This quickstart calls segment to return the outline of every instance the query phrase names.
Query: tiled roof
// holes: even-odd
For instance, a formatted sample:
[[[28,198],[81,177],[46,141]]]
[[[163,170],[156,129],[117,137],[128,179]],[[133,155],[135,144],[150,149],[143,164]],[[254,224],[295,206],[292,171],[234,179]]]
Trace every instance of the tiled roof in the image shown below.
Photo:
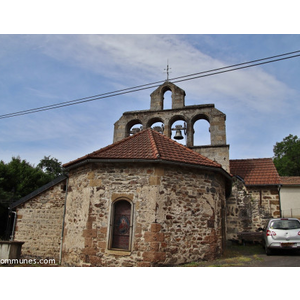
[[[70,162],[64,165],[65,168],[88,159],[120,159],[151,160],[158,160],[176,162],[197,165],[211,167],[221,168],[221,165],[188,148],[165,136],[149,128],[108,146]]]
[[[272,158],[263,158],[261,159],[244,159],[230,160],[230,172],[232,175],[241,177],[244,181],[246,185],[276,185],[280,184],[280,178],[273,162]]]
[[[300,176],[282,176],[280,177],[281,181],[281,184],[284,185],[300,185]]]

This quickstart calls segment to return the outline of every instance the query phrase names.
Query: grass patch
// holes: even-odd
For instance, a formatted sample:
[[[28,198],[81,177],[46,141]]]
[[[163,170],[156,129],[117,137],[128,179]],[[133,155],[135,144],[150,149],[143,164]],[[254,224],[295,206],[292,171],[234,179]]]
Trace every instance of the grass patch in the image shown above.
[[[247,245],[231,245],[226,248],[221,258],[212,261],[206,262],[208,261],[195,262],[189,263],[184,265],[184,267],[236,267],[251,266],[251,262],[263,261],[262,255],[264,255],[264,251],[262,246],[258,244],[251,244]]]

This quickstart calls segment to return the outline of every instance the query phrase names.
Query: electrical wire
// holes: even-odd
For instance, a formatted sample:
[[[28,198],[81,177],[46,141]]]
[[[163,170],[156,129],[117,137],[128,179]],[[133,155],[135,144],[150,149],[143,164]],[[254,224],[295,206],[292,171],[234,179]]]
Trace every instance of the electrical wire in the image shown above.
[[[220,71],[203,75],[194,76],[186,79],[181,79],[177,81],[175,81],[177,80],[171,81],[175,83],[190,80],[201,78],[214,75],[220,74],[233,71],[239,70],[251,67],[253,67],[270,63],[284,60],[293,58],[298,57],[300,56],[300,54],[292,56],[274,60],[270,60],[270,61],[253,64],[247,66],[239,67],[232,69]],[[220,69],[222,69],[221,67]]]
[[[85,103],[106,98],[113,97],[144,90],[157,87],[158,86],[165,82],[165,80],[150,83],[136,86],[96,95],[88,97],[81,98],[74,100],[59,103],[40,107],[6,114],[0,115],[0,119],[2,119],[20,116],[54,109]],[[191,74],[181,76],[172,78],[168,81],[175,83],[211,76],[243,69],[257,66],[289,59],[294,58],[300,56],[300,50],[295,51],[277,55],[259,59],[241,63],[232,65],[209,70]]]

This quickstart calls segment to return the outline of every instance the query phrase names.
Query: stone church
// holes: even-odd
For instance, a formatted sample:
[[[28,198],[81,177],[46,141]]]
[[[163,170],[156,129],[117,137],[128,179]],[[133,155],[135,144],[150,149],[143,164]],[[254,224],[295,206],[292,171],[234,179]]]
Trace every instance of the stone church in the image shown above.
[[[243,200],[232,197],[232,182],[235,174],[230,174],[229,147],[226,143],[225,114],[216,109],[213,104],[185,106],[185,92],[173,83],[166,81],[151,94],[150,110],[125,112],[115,124],[113,144],[65,164],[68,176],[61,176],[13,204],[17,217],[14,240],[25,241],[21,255],[30,257],[53,258],[64,266],[160,266],[177,265],[194,261],[213,259],[221,255],[226,243],[227,230],[233,240],[236,236],[236,230],[244,230],[249,223],[238,222],[241,210],[252,216],[252,208]],[[210,125],[211,145],[194,145],[194,126],[197,121],[205,119]],[[172,109],[164,109],[164,96],[167,91],[172,92]],[[186,138],[186,146],[172,139],[173,131],[177,140]],[[226,204],[230,199],[230,213]],[[180,120],[182,124],[176,125]]]

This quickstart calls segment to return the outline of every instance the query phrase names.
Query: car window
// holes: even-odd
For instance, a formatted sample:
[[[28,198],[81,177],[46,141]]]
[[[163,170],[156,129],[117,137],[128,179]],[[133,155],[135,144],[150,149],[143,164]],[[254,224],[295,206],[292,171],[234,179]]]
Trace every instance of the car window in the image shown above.
[[[300,227],[300,223],[296,220],[275,220],[270,223],[270,228],[273,229],[280,229],[284,230],[291,229],[299,229]]]

